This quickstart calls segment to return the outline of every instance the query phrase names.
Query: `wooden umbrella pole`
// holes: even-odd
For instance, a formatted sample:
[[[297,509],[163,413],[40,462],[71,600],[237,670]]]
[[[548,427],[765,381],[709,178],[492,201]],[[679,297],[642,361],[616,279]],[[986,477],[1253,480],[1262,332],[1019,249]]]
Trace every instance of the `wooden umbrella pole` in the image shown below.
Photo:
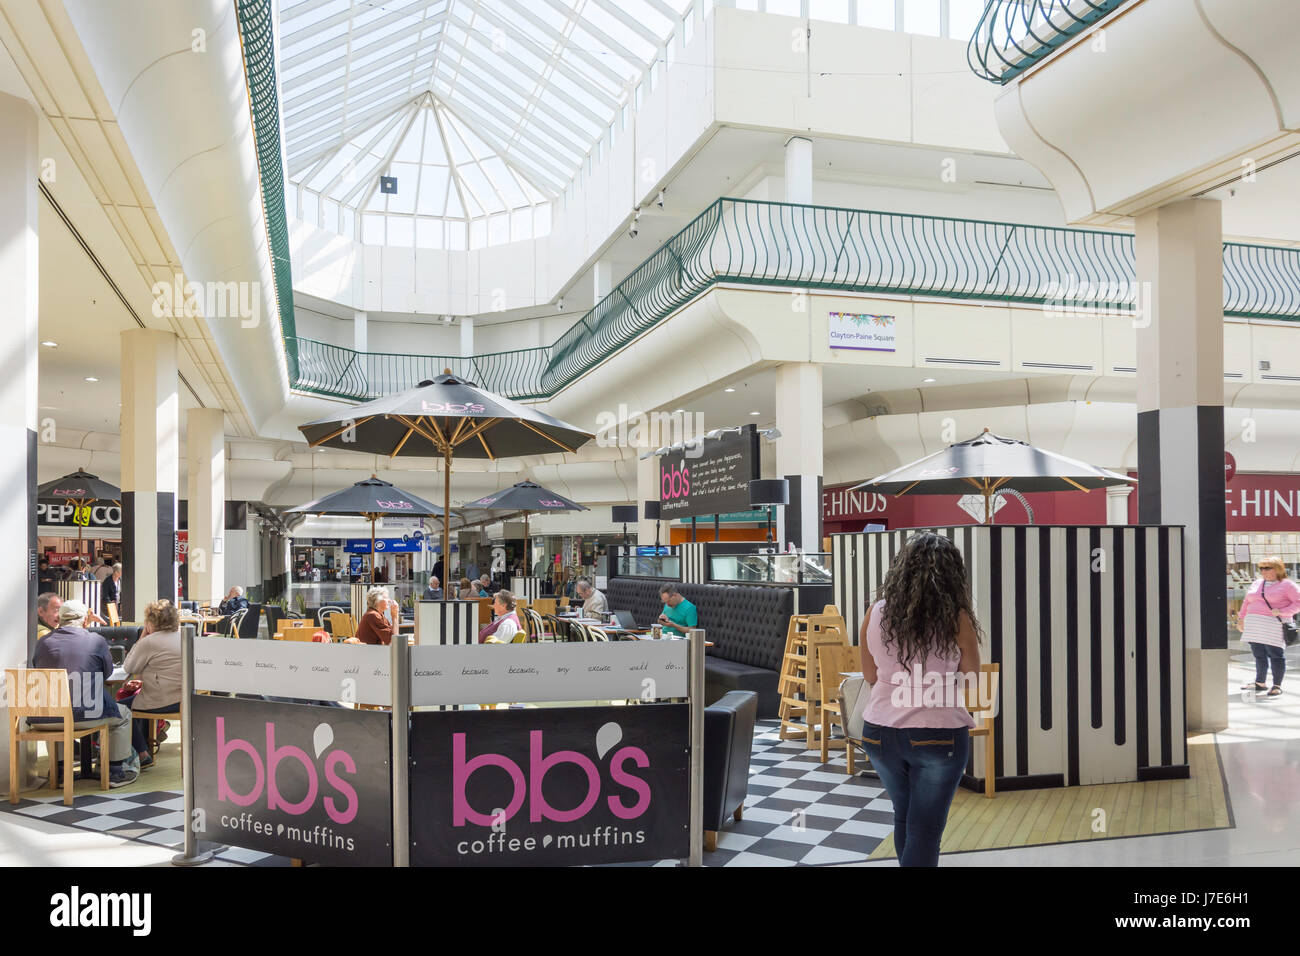
[[[983,478],[983,490],[985,506],[985,517],[984,524],[992,524],[991,503],[991,490],[989,485],[988,478]]]
[[[375,582],[375,564],[376,560],[375,547],[375,517],[373,513],[370,517],[371,530],[370,569],[370,578],[372,586]]]
[[[531,576],[531,556],[529,528],[529,512],[524,510],[525,536],[524,540],[525,546],[523,575],[526,579]]]
[[[446,444],[444,452],[445,469],[444,476],[444,508],[442,550],[443,564],[443,577],[448,580],[451,572],[450,545],[450,531],[449,527],[450,515],[450,472],[453,454],[452,446]],[[448,601],[449,587],[447,581],[443,581],[443,588],[444,602]]]

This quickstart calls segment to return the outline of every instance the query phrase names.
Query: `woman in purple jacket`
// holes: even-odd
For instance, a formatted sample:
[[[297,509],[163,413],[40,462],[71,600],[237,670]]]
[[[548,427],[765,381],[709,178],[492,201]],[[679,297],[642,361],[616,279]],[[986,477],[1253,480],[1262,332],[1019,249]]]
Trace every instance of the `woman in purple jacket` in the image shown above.
[[[523,628],[515,608],[515,599],[511,592],[502,589],[495,594],[493,604],[494,620],[482,628],[479,633],[479,643],[512,643]]]
[[[1300,610],[1300,588],[1288,578],[1286,567],[1278,556],[1270,556],[1260,561],[1258,567],[1260,575],[1245,596],[1238,614],[1238,622],[1243,641],[1250,644],[1256,663],[1255,682],[1244,684],[1242,690],[1264,691],[1267,686],[1265,682],[1271,664],[1274,685],[1267,690],[1266,698],[1279,696],[1285,669],[1285,643],[1282,624]]]

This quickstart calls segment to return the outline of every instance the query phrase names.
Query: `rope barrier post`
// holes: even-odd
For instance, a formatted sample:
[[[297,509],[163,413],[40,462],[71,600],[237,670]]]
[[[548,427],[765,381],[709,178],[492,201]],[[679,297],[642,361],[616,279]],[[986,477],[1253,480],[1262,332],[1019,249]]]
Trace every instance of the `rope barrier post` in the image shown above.
[[[689,854],[687,865],[691,867],[702,867],[703,849],[703,805],[704,685],[705,630],[696,628],[689,631],[689,672],[688,687],[690,715],[689,736],[690,745],[689,840]]]
[[[410,851],[409,818],[409,723],[411,692],[410,687],[410,647],[404,635],[395,634],[390,645],[391,655],[390,673],[392,717],[391,721],[392,839],[392,859],[394,867],[409,867]]]
[[[192,713],[192,697],[195,691],[194,654],[195,624],[184,624],[181,630],[182,656],[182,692],[180,705],[181,721],[183,790],[184,794],[184,835],[183,852],[172,858],[172,864],[179,866],[191,866],[200,865],[212,860],[212,851],[199,851],[198,840],[194,827],[195,814],[194,769],[194,739]]]

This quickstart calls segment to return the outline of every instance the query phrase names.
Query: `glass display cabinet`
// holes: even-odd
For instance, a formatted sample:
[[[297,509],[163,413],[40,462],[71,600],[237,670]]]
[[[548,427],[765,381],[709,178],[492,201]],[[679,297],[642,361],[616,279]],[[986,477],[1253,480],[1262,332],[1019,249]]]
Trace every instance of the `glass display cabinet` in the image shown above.
[[[716,554],[709,557],[709,581],[719,583],[802,585],[831,585],[830,553],[802,553]]]

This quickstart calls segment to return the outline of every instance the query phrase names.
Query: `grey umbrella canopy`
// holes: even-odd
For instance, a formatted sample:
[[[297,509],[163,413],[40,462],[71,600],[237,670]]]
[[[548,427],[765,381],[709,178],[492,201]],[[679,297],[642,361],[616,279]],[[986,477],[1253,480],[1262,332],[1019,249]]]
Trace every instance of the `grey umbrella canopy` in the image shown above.
[[[1023,441],[995,435],[987,429],[971,440],[955,443],[942,450],[853,487],[851,491],[866,490],[897,496],[905,494],[964,494],[973,491],[982,494],[985,500],[985,523],[992,523],[991,499],[998,490],[1009,485],[1022,492],[1078,490],[1087,491],[1104,487],[1137,483],[1135,479],[1035,447]]]
[[[82,470],[74,472],[38,486],[37,498],[56,499],[72,503],[79,509],[94,501],[106,500],[120,502],[122,491],[112,484]],[[83,531],[83,526],[78,523],[78,553],[80,556]]]
[[[369,520],[371,525],[371,573],[373,579],[375,530],[375,520],[387,516],[444,516],[444,509],[372,475],[371,478],[303,505],[288,509],[287,513],[346,515],[357,515]]]
[[[453,458],[489,459],[574,451],[594,436],[533,408],[493,394],[464,379],[447,372],[410,389],[350,408],[346,413],[299,426],[309,444],[394,457],[441,457],[445,463],[444,512],[450,512],[450,475]],[[450,563],[449,514],[443,513],[443,556]]]
[[[533,512],[558,512],[590,509],[555,493],[531,481],[522,481],[504,490],[465,504],[463,508],[499,511],[524,512],[525,550],[526,574],[531,574],[531,553],[529,549],[529,515]]]

